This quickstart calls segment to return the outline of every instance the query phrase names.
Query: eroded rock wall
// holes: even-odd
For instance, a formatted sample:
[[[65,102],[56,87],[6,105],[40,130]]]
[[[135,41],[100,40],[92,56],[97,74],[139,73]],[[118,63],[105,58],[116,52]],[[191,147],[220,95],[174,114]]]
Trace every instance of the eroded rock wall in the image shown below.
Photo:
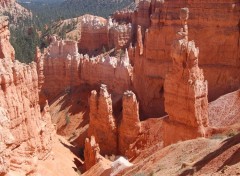
[[[38,89],[38,82],[37,69],[35,64],[26,65],[16,61],[12,62],[9,58],[0,60],[0,69],[1,67],[0,76],[1,74],[0,81],[0,105],[2,114],[1,119],[1,135],[1,161],[5,162],[0,164],[5,167],[4,171],[1,170],[0,172],[5,173],[28,174],[36,171],[37,167],[37,163],[39,159],[42,160],[50,156],[52,135],[54,135],[54,129],[51,122],[51,117],[48,110],[48,105],[46,105],[42,113],[40,111]]]
[[[82,84],[86,84],[94,86],[102,84],[106,84],[110,90],[112,90],[116,93],[122,94],[126,90],[127,90],[131,87],[132,79],[132,67],[129,60],[128,52],[126,51],[119,59],[115,57],[111,57],[107,54],[100,55],[96,57],[91,58],[87,55],[83,55],[78,53],[77,42],[71,41],[57,41],[55,37],[52,43],[48,49],[42,54],[38,51],[35,59],[37,63],[39,80],[40,95],[40,99],[43,104],[47,98],[50,102],[59,95],[64,92],[71,93],[71,88],[78,86]]]
[[[9,22],[8,21],[8,17],[4,16],[1,16],[0,19],[0,59],[7,58],[12,59],[10,60],[14,60],[15,58],[15,52],[11,44],[10,43],[9,38],[10,40],[10,33],[8,29]]]
[[[120,63],[117,58],[108,56],[102,56],[94,58],[83,57],[81,60],[80,71],[80,79],[84,82],[93,85],[99,85],[103,83],[107,85],[109,89],[117,93],[122,94],[123,92],[131,87],[132,77],[132,67],[129,63],[129,60],[127,52],[121,59]]]
[[[52,43],[48,49],[44,54],[39,53],[36,55],[36,59],[38,70],[41,105],[47,98],[50,102],[60,94],[64,92],[70,93],[70,88],[80,84],[79,74],[80,58],[78,53],[77,42],[71,41],[58,41],[54,38]]]
[[[133,34],[132,33],[132,27],[131,23],[125,24],[120,24],[115,21],[116,20],[113,21],[111,17],[108,20],[104,18],[96,16],[88,15],[89,14],[82,16],[81,22],[80,33],[80,38],[78,42],[79,52],[83,54],[87,54],[91,56],[95,56],[107,51],[107,50],[115,48],[118,49],[124,49],[128,46],[132,39]]]
[[[37,67],[35,63],[32,63],[28,65],[21,63],[14,59],[14,51],[7,38],[3,37],[1,41],[1,47],[10,50],[2,50],[3,56],[0,60],[0,135],[0,175],[10,174],[21,175],[25,175],[37,172],[37,166],[38,160],[43,160],[47,158],[51,155],[52,142],[52,138],[54,134],[54,128],[51,122],[51,118],[48,107],[48,103],[46,102],[43,110],[41,113],[39,104],[38,83]],[[9,33],[7,26],[6,17],[4,21],[0,27],[1,34],[6,34],[9,38]],[[2,40],[6,40],[3,43]]]
[[[172,42],[175,38],[176,29],[180,27],[179,15],[179,9],[183,7],[189,7],[191,10],[188,25],[191,30],[189,33],[189,39],[193,38],[201,50],[199,64],[204,71],[205,77],[209,84],[209,100],[211,101],[222,95],[235,90],[239,88],[240,83],[239,72],[239,34],[240,6],[239,1],[234,0],[208,1],[181,1],[173,0],[157,1],[153,0],[149,8],[149,26],[146,31],[142,31],[143,35],[144,51],[141,56],[138,51],[139,49],[137,42],[135,45],[135,57],[131,60],[134,60],[134,86],[140,102],[140,106],[146,115],[152,117],[162,115],[164,114],[163,95],[164,91],[163,86],[166,74],[171,66],[170,57],[171,46]],[[143,24],[138,25],[146,26],[146,22]],[[135,33],[137,33],[137,28],[135,28]]]
[[[199,136],[206,136],[206,132],[205,128],[209,126],[208,117],[208,88],[207,81],[204,80],[203,70],[198,67],[199,48],[196,47],[194,41],[188,41],[188,27],[187,20],[189,16],[189,8],[182,8],[180,14],[180,18],[182,23],[182,27],[178,33],[177,31],[177,38],[174,42],[172,46],[171,55],[173,63],[170,71],[166,76],[164,86],[165,109],[169,116],[169,119],[165,120],[164,136],[164,142],[166,146],[179,140],[193,139]]]

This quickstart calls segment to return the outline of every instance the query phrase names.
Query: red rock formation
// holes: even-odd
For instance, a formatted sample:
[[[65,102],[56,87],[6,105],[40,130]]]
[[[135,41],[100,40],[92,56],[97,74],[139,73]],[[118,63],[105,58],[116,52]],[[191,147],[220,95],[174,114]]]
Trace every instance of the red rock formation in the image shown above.
[[[28,65],[21,63],[17,61],[13,61],[9,58],[4,58],[0,60],[0,130],[0,172],[1,175],[7,174],[24,175],[36,172],[37,164],[38,160],[44,160],[50,155],[52,146],[51,141],[54,134],[54,129],[51,122],[51,117],[48,110],[48,103],[45,107],[42,113],[40,111],[38,89],[38,81],[37,68],[35,62]],[[4,30],[6,26],[2,25],[3,29],[1,27],[0,31]],[[10,45],[8,42],[6,45]],[[7,46],[3,46],[4,49]]]
[[[117,93],[122,93],[126,90],[130,88],[131,84],[132,77],[132,67],[129,63],[128,53],[124,53],[126,54],[122,57],[120,63],[117,58],[108,56],[102,56],[95,58],[90,58],[90,59],[86,57],[85,55],[83,59],[81,59],[80,72],[80,78],[84,83],[88,83],[89,84],[94,85],[103,83],[107,85],[109,89]]]
[[[86,138],[85,143],[84,156],[85,160],[84,165],[85,163],[85,169],[88,170],[93,166],[99,162],[103,157],[100,154],[100,149],[98,144],[96,143],[94,135],[93,137],[92,135],[90,139]]]
[[[108,21],[109,35],[109,42],[108,47],[111,48],[120,49],[127,48],[132,40],[132,35],[133,37],[132,30],[132,25],[131,23],[125,24],[119,24],[114,21],[113,23],[111,18],[110,17]]]
[[[78,75],[79,69],[80,58],[78,53],[77,42],[71,41],[57,41],[54,37],[54,40],[45,53],[41,55],[40,53],[36,54],[36,58],[35,59],[37,63],[38,70],[39,82],[41,105],[47,99],[50,101],[60,94],[65,91],[69,92],[72,86],[80,85],[80,80]]]
[[[143,55],[143,43],[142,30],[141,26],[138,26],[137,33],[137,40],[139,52],[139,55]]]
[[[8,17],[4,16],[3,16],[1,17],[0,18],[0,59],[7,58],[12,59],[10,60],[14,60],[15,58],[15,52],[11,44],[10,43],[9,38],[10,40],[10,33],[8,29]]]
[[[133,17],[134,12],[130,10],[122,10],[120,11],[116,11],[113,15],[114,21],[115,19],[118,23],[119,22],[123,21],[128,23],[132,23]]]
[[[209,100],[215,99],[219,96],[237,89],[240,84],[239,73],[239,47],[237,43],[239,42],[239,12],[240,5],[234,0],[224,0],[213,2],[206,1],[204,2],[196,1],[190,2],[165,0],[163,4],[162,1],[152,0],[149,9],[149,15],[152,18],[144,18],[149,20],[150,25],[146,31],[142,31],[144,38],[143,44],[144,48],[144,55],[140,56],[138,52],[135,52],[135,57],[130,59],[134,61],[134,87],[144,114],[150,117],[164,115],[163,94],[164,90],[163,87],[165,76],[169,69],[170,65],[170,58],[169,58],[172,42],[175,37],[175,29],[180,25],[178,18],[179,9],[184,6],[192,8],[189,26],[192,30],[188,33],[190,38],[194,38],[197,44],[201,49],[201,59],[199,63],[204,70],[205,76],[209,83]],[[143,26],[147,26],[145,21]],[[142,24],[136,23],[137,26]],[[135,28],[134,33],[138,30]],[[226,14],[224,15],[217,15],[219,14]],[[134,18],[140,18],[135,16]]]
[[[81,17],[81,26],[80,30],[81,36],[79,40],[78,46],[79,48],[79,52],[83,54],[88,54],[91,56],[97,55],[103,52],[107,49],[111,49],[113,48],[120,49],[128,47],[128,46],[132,39],[132,26],[129,22],[129,24],[119,24],[110,18],[107,20],[103,18],[95,16],[89,15],[85,15]]]
[[[137,23],[136,24],[141,26],[142,28],[142,32],[146,32],[145,31],[150,25],[150,9],[151,3],[147,0],[143,0],[138,3],[138,11],[136,13],[134,18],[135,18],[133,23]]]
[[[38,81],[36,65],[34,64],[26,65],[22,64],[17,61],[13,62],[8,59],[0,60],[1,76],[0,81],[1,88],[0,91],[0,105],[3,110],[4,115],[2,127],[9,132],[1,134],[1,139],[7,139],[2,141],[6,141],[1,145],[5,146],[1,152],[1,156],[8,157],[3,160],[10,164],[6,172],[27,173],[34,172],[36,168],[38,159],[45,159],[51,152],[51,137],[54,130],[51,124],[51,118],[49,113],[46,108],[41,115],[40,111],[40,107],[38,104],[39,97],[38,96]],[[7,151],[11,152],[11,155],[3,154]]]
[[[198,64],[199,49],[195,47],[194,41],[188,41],[188,28],[187,21],[189,12],[188,8],[182,8],[181,11],[180,18],[182,22],[182,27],[177,34],[177,40],[175,40],[172,46],[172,51],[171,56],[173,60],[173,66],[171,71],[167,75],[165,80],[164,89],[165,105],[166,111],[169,116],[169,120],[166,121],[166,126],[164,130],[165,136],[164,142],[167,144],[177,142],[177,140],[182,140],[190,138],[195,138],[198,136],[205,136],[205,132],[204,128],[208,126],[208,106],[207,93],[208,95],[207,81],[204,81],[203,70],[199,69]]]
[[[78,54],[77,42],[71,41],[57,41],[55,37],[53,37],[54,39],[52,43],[47,50],[41,55],[38,51],[35,59],[37,63],[38,73],[39,78],[40,98],[40,105],[47,99],[51,102],[55,97],[64,92],[70,92],[74,86],[80,86],[81,84],[98,85],[103,83],[107,85],[109,89],[121,94],[126,90],[130,88],[132,79],[132,67],[129,61],[128,53],[126,50],[125,54],[122,54],[120,59],[106,55],[100,55],[96,57],[90,59],[88,55],[82,55]]]
[[[96,91],[92,91],[91,96],[89,101],[90,107],[90,121],[89,125],[88,136],[95,136],[96,140],[96,141],[99,145],[101,149],[101,154],[108,154],[106,155],[116,154],[118,149],[117,144],[117,128],[116,124],[115,119],[113,116],[112,103],[111,96],[108,92],[106,86],[107,85],[102,85],[101,84],[99,96]]]
[[[20,18],[30,18],[32,14],[31,13],[31,12],[23,7],[14,0],[0,0],[0,13],[2,14],[6,13],[10,14],[13,19],[14,23],[15,22]]]
[[[96,55],[102,52],[103,47],[107,47],[108,45],[108,31],[107,20],[103,18],[95,16],[89,15],[84,15],[82,20],[81,33],[81,37],[78,44],[79,49],[80,53],[86,54],[87,53],[92,55]]]
[[[138,103],[136,97],[134,93],[130,91],[128,91],[124,93],[123,100],[123,105],[122,118],[121,123],[119,129],[119,150],[121,154],[125,155],[125,152],[129,149],[130,145],[130,144],[134,143],[141,132],[141,123],[139,117],[139,108]]]

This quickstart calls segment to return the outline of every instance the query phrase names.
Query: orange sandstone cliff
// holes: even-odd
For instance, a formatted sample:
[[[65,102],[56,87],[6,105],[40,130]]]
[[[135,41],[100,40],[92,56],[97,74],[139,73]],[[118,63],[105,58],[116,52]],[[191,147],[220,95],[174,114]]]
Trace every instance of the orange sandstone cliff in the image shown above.
[[[176,29],[181,26],[178,15],[180,8],[187,7],[191,9],[190,16],[188,22],[188,26],[191,30],[189,33],[189,38],[193,38],[200,49],[200,56],[199,65],[203,68],[205,77],[209,85],[209,100],[211,101],[224,94],[238,89],[240,84],[239,75],[239,26],[240,6],[238,1],[234,0],[228,1],[224,0],[218,1],[175,1],[171,0],[159,1],[152,0],[151,2],[144,1],[151,5],[142,5],[132,16],[132,21],[138,21],[140,15],[144,20],[140,23],[136,23],[134,34],[137,30],[136,25],[141,25],[144,50],[143,55],[136,51],[140,49],[138,43],[135,44],[136,48],[132,48],[133,58],[130,60],[134,60],[134,75],[135,79],[133,80],[135,89],[140,102],[140,106],[146,115],[150,117],[164,115],[163,95],[164,91],[163,87],[166,74],[171,66],[170,59],[171,44],[175,37]],[[143,18],[145,13],[150,17],[148,23],[146,22],[148,18]]]
[[[37,48],[36,59],[37,65],[23,66],[28,72],[33,73],[34,86],[25,79],[21,81],[31,88],[31,95],[25,97],[35,96],[29,105],[30,109],[37,107],[36,113],[40,113],[38,99],[43,111],[48,112],[47,108],[43,108],[47,99],[50,103],[50,111],[60,133],[74,142],[76,148],[85,146],[85,163],[86,175],[105,173],[115,173],[117,166],[100,155],[121,155],[126,156],[138,166],[142,166],[147,155],[149,162],[153,162],[150,155],[159,149],[161,160],[164,156],[164,151],[178,150],[174,146],[179,146],[183,148],[190,142],[167,146],[178,142],[225,132],[231,128],[238,129],[239,117],[239,87],[240,83],[239,70],[239,2],[234,0],[226,1],[178,1],[170,0],[160,1],[154,0],[150,1],[144,0],[139,2],[137,11],[118,12],[107,20],[102,18],[89,15],[82,16],[80,28],[80,38],[78,42],[67,40],[60,40],[53,36],[51,45],[42,54]],[[9,157],[6,153],[12,148],[8,145],[14,138],[14,134],[5,139],[8,150],[3,150],[4,156]],[[0,111],[7,120],[8,117],[8,109],[13,107],[7,105]],[[8,122],[3,122],[7,125],[0,125],[5,133],[11,133]],[[208,144],[210,139],[198,139],[195,143]],[[15,70],[10,66],[9,73],[17,75]],[[2,63],[8,62],[13,65],[18,63],[3,59]],[[7,76],[2,79],[4,83],[9,81]],[[217,99],[221,95],[234,91],[236,91]],[[122,49],[119,55],[112,52]],[[7,85],[3,84],[2,90],[6,90]],[[41,132],[33,137],[38,139]],[[36,92],[40,92],[40,100]],[[122,162],[116,158],[116,163]],[[18,94],[25,94],[26,90]],[[1,170],[8,170],[7,166]],[[11,101],[4,98],[3,101]],[[190,14],[187,8],[191,9]],[[46,116],[41,115],[40,119]]]
[[[208,127],[208,101],[207,97],[208,93],[208,88],[207,81],[204,80],[203,71],[198,66],[199,48],[196,47],[194,41],[188,41],[188,26],[187,21],[189,17],[189,8],[181,8],[180,18],[182,22],[182,27],[177,34],[177,38],[174,42],[172,46],[172,50],[171,55],[173,61],[173,65],[170,72],[166,76],[164,86],[165,109],[169,116],[169,120],[166,121],[166,128],[164,129],[164,133],[166,136],[164,139],[165,144],[169,143],[174,143],[181,139],[182,140],[186,139],[195,138],[199,136],[206,136],[204,128]]]
[[[1,142],[0,143],[0,175],[10,174],[21,175],[26,175],[37,171],[38,160],[44,160],[51,155],[52,141],[52,137],[54,134],[54,129],[51,122],[51,117],[49,113],[48,104],[45,103],[45,107],[41,113],[40,108],[38,103],[39,99],[38,88],[38,81],[37,68],[35,62],[27,65],[14,60],[14,51],[9,43],[8,38],[3,37],[1,41],[1,45],[4,50],[2,50],[3,56],[0,60],[0,118],[0,126],[1,130],[0,135]],[[1,18],[1,34],[5,35],[5,34],[9,35],[6,18]],[[8,48],[8,50],[4,49]]]
[[[10,43],[9,38],[10,40],[10,33],[8,29],[8,25],[9,25],[8,21],[8,17],[4,16],[3,16],[1,17],[0,18],[1,23],[0,30],[1,28],[0,35],[0,59],[7,58],[11,59],[13,61],[15,58],[15,52],[11,44]]]

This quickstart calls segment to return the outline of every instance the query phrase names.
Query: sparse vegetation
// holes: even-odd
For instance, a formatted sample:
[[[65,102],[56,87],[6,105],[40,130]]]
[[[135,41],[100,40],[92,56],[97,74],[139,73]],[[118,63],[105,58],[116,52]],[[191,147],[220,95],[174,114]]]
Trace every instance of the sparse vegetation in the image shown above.
[[[66,124],[67,126],[70,122],[70,117],[67,113],[65,117]]]
[[[115,11],[123,8],[127,6],[132,3],[132,0],[123,0],[119,1],[113,0],[102,0],[98,1],[92,0],[87,1],[81,0],[70,0],[66,1],[60,0],[59,1],[53,0],[48,1],[44,0],[37,0],[30,3],[21,3],[21,0],[19,3],[26,8],[32,11],[34,17],[27,19],[18,20],[17,24],[11,25],[10,32],[11,30],[11,37],[10,41],[14,48],[16,53],[16,59],[20,61],[26,63],[31,63],[34,59],[36,46],[38,46],[42,49],[48,47],[49,43],[48,36],[53,34],[57,34],[60,38],[65,39],[68,32],[72,31],[76,26],[76,24],[79,22],[74,20],[67,24],[63,24],[60,28],[53,25],[54,23],[58,24],[65,19],[77,17],[87,13],[100,16],[107,17]],[[13,24],[13,18],[10,14],[6,13],[3,15],[9,16],[10,24]],[[78,36],[74,36],[72,40],[78,40]],[[104,6],[104,10],[102,10]]]
[[[216,135],[212,135],[210,138],[210,139],[214,139],[217,140],[226,138],[227,137],[223,134],[214,134]]]
[[[227,134],[228,137],[232,137],[238,134],[238,131],[236,130],[230,130]]]

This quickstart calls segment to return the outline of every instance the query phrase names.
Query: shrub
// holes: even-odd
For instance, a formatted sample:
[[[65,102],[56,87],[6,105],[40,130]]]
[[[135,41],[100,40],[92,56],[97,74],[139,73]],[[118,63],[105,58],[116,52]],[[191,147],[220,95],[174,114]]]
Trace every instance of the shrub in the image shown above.
[[[67,126],[70,122],[70,117],[67,113],[65,117],[66,124]]]

